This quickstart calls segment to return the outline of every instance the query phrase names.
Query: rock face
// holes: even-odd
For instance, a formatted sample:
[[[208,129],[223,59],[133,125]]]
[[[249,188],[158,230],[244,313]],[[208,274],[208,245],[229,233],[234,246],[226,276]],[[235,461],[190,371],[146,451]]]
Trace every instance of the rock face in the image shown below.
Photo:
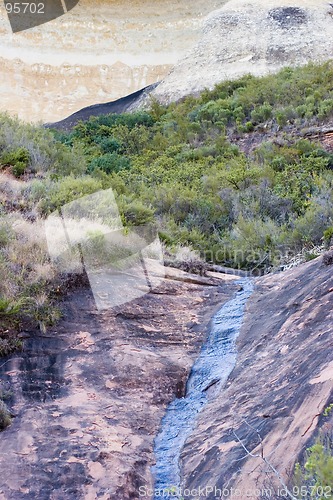
[[[57,328],[43,336],[32,334],[25,341],[24,351],[0,363],[1,389],[12,394],[11,411],[16,415],[11,426],[1,433],[0,446],[0,500],[34,499],[47,500],[94,499],[98,498],[126,500],[139,498],[139,487],[153,487],[150,467],[154,461],[153,445],[166,405],[175,398],[183,396],[187,376],[205,338],[212,313],[237,289],[228,276],[209,279],[167,269],[165,282],[155,292],[111,311],[97,312],[89,290],[76,291],[67,298],[64,318]]]
[[[154,440],[159,431],[162,417],[169,402],[184,395],[188,375],[206,337],[209,321],[214,312],[239,289],[231,276],[214,274],[209,279],[167,269],[165,282],[154,292],[113,311],[97,312],[88,290],[76,291],[67,297],[64,320],[45,336],[31,335],[25,340],[25,351],[1,362],[1,390],[11,394],[10,409],[16,415],[11,426],[0,435],[0,500],[35,499],[138,499],[142,490],[150,500],[153,486]],[[198,416],[195,426],[181,453],[181,477],[183,489],[206,491],[206,499],[222,498],[215,489],[232,488],[242,492],[234,495],[224,493],[223,498],[258,498],[258,488],[277,490],[279,483],[261,456],[286,479],[299,455],[310,442],[320,426],[329,424],[322,410],[332,402],[333,360],[332,344],[333,290],[332,264],[325,266],[321,257],[296,269],[256,279],[254,292],[248,306],[239,340],[236,366],[224,386],[207,393],[210,400]],[[276,498],[273,494],[262,498]]]
[[[177,61],[197,41],[202,18],[213,10],[223,5],[226,0],[196,0],[192,2],[185,0],[80,0],[79,4],[66,14],[50,22],[16,34],[12,33],[3,3],[0,4],[0,110],[9,112],[29,121],[55,122],[87,105],[111,101],[136,91],[150,84],[160,81]]]
[[[241,498],[258,498],[258,493],[247,496],[246,492],[261,489],[282,487],[272,469],[263,461],[262,456],[287,480],[300,453],[311,440],[319,426],[329,424],[323,416],[323,409],[333,401],[333,358],[332,345],[333,289],[332,265],[325,266],[320,258],[293,270],[257,279],[255,292],[250,300],[238,344],[238,357],[236,366],[220,395],[206,405],[199,417],[197,427],[183,449],[182,460],[183,486],[192,489],[202,487],[238,489],[242,491]],[[211,499],[216,498],[212,493],[206,497]],[[276,498],[272,495],[261,498]],[[249,455],[242,445],[254,456]],[[226,498],[238,498],[231,495]]]
[[[251,2],[244,0],[231,0],[222,8],[213,12],[206,20],[200,40],[172,70],[152,94],[163,102],[170,102],[189,94],[197,94],[205,88],[212,88],[223,79],[232,79],[248,73],[262,75],[279,70],[285,66],[301,65],[311,61],[323,61],[331,58],[333,51],[333,10],[327,2],[319,2],[315,0],[255,0]]]

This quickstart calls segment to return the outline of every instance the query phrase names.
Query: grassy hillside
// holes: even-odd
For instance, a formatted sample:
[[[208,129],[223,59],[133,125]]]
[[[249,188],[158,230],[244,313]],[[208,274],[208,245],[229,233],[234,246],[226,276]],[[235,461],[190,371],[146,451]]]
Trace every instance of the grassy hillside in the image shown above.
[[[162,237],[168,245],[192,245],[207,260],[243,268],[268,267],[278,264],[282,254],[319,244],[326,230],[332,226],[331,172],[333,157],[319,145],[302,137],[305,128],[327,122],[333,116],[332,64],[319,66],[311,65],[297,70],[285,69],[277,75],[259,79],[249,76],[233,82],[222,83],[211,92],[204,92],[198,100],[191,97],[165,108],[153,103],[150,112],[130,115],[99,117],[78,125],[70,134],[59,135],[59,140],[71,147],[83,149],[90,175],[113,187],[116,192],[124,223],[136,225],[156,220]],[[240,146],[242,138],[249,143],[253,140],[255,147],[245,153]]]
[[[287,262],[297,253],[303,251],[311,258],[316,246],[330,243],[333,233],[333,156],[318,143],[305,137],[309,129],[329,124],[333,115],[333,64],[327,63],[319,66],[313,64],[297,69],[284,69],[279,74],[261,78],[247,76],[235,81],[223,82],[212,91],[206,91],[198,98],[188,97],[181,102],[164,107],[153,101],[150,110],[130,114],[101,116],[79,124],[70,132],[53,131],[22,123],[3,114],[0,119],[0,312],[2,335],[0,354],[5,354],[18,345],[9,332],[27,324],[44,326],[56,320],[59,315],[57,303],[68,285],[69,276],[59,275],[49,259],[42,222],[50,213],[76,198],[113,187],[124,225],[135,226],[154,222],[165,245],[171,253],[181,246],[188,246],[199,252],[204,260],[229,266],[260,271],[269,271]]]

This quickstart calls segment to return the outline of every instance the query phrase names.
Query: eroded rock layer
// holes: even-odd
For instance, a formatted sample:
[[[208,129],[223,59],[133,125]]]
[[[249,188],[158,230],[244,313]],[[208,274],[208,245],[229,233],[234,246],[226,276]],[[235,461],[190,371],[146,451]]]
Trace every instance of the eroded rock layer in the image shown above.
[[[206,336],[209,322],[216,309],[234,293],[237,286],[227,282],[234,277],[207,278],[167,269],[165,281],[154,292],[113,310],[98,313],[89,290],[76,291],[67,298],[64,318],[56,328],[44,335],[35,332],[27,336],[23,352],[0,362],[1,389],[12,395],[7,402],[15,416],[12,424],[0,436],[0,500],[93,499],[100,498],[126,500],[140,498],[139,487],[151,490],[153,483],[150,468],[154,461],[153,446],[165,408],[170,401],[183,395],[188,374]]]
[[[224,4],[226,0],[197,0],[190,2],[183,0],[143,0],[82,0],[70,12],[50,22],[13,35],[2,1],[0,5],[0,110],[10,112],[26,120],[52,122],[59,120],[87,105],[109,101],[124,96],[162,79],[174,64],[197,40],[202,19],[208,13]]]
[[[222,8],[213,12],[207,18],[199,41],[173,69],[153,93],[161,102],[170,102],[189,94],[195,94],[206,88],[212,88],[222,80],[236,78],[247,73],[262,75],[279,70],[283,67],[301,65],[311,61],[323,61],[331,58],[333,53],[333,10],[329,3],[312,0],[255,0],[251,2],[244,0],[231,0]]]

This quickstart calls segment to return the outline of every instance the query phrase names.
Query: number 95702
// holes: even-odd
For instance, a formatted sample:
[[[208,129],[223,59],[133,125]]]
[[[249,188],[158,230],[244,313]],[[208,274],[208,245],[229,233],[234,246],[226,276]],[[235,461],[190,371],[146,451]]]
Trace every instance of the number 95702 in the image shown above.
[[[8,2],[5,2],[5,6],[7,13],[12,14],[44,14],[45,12],[45,4],[43,3],[25,2],[16,2],[12,3]]]

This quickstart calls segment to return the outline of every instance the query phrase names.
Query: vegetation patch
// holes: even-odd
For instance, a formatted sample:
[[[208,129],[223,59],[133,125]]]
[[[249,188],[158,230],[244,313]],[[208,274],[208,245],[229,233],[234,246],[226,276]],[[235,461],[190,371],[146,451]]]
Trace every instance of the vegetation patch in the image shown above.
[[[294,485],[292,489],[295,498],[310,498],[318,500],[322,500],[332,498],[333,494],[333,456],[332,437],[327,434],[318,437],[313,445],[308,448],[305,453],[303,464],[297,463],[295,467],[294,478]]]
[[[50,260],[44,229],[45,218],[78,198],[111,188],[114,193],[122,222],[126,228],[155,223],[168,255],[176,255],[179,248],[188,248],[196,252],[199,261],[189,259],[188,268],[204,272],[201,262],[215,263],[261,273],[268,272],[286,264],[301,253],[306,261],[316,255],[315,248],[330,244],[333,224],[333,155],[320,143],[304,138],[309,130],[327,126],[333,116],[332,63],[312,64],[296,69],[286,68],[277,74],[259,78],[247,75],[237,80],[223,82],[210,91],[206,90],[198,97],[187,97],[180,102],[165,106],[153,101],[149,110],[132,113],[103,115],[78,124],[70,131],[63,132],[25,124],[6,115],[0,115],[0,288],[3,353],[9,350],[7,331],[19,331],[23,323],[38,326],[43,330],[59,318],[58,300],[61,296],[72,271],[60,272]]]
[[[4,429],[10,425],[12,420],[11,415],[5,403],[1,400],[0,401],[0,431],[4,430]]]

